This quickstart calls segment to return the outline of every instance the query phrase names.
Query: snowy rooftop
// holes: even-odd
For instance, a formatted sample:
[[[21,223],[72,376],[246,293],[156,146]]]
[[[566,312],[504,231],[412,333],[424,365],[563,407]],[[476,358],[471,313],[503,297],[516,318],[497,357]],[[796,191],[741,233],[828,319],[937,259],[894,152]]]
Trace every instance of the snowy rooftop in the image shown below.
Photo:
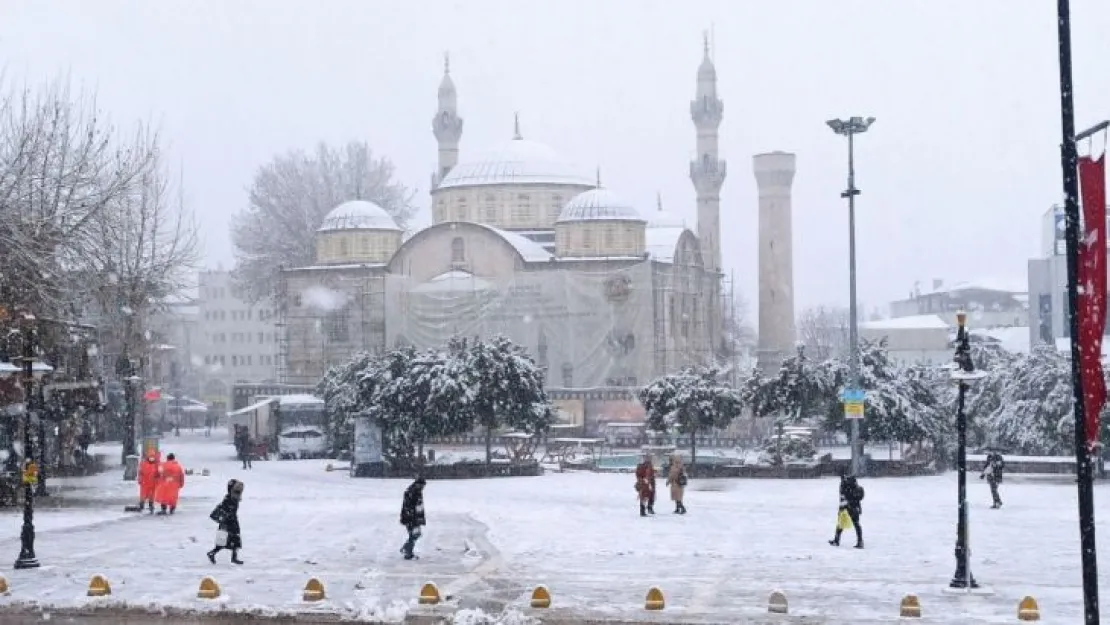
[[[933,329],[948,329],[949,325],[942,320],[938,315],[916,315],[914,316],[900,317],[866,322],[860,324],[860,328],[878,330]]]
[[[1012,280],[985,280],[959,281],[950,283],[944,282],[934,288],[921,288],[921,295],[948,293],[953,294],[968,291],[986,291],[1015,294],[1023,294],[1028,292],[1028,285],[1018,283]]]
[[[673,262],[678,243],[686,228],[681,226],[667,226],[663,227],[648,227],[645,231],[646,252],[656,261],[668,263]]]
[[[595,187],[595,179],[562,159],[555,151],[546,145],[518,137],[470,159],[464,157],[437,186],[435,191],[458,187],[515,184],[550,184]]]
[[[479,278],[468,272],[457,270],[453,270],[438,275],[425,282],[414,287],[412,292],[429,294],[438,293],[455,293],[473,291],[482,291],[490,289],[492,285],[489,281]]]
[[[526,262],[547,262],[554,256],[549,252],[540,244],[519,234],[499,229],[488,225],[475,223],[474,225],[485,228],[499,235],[514,248]]]
[[[362,229],[399,231],[400,229],[390,215],[380,206],[372,202],[363,200],[353,200],[341,204],[328,213],[317,231],[357,230]]]
[[[588,221],[628,221],[645,223],[644,219],[632,204],[617,194],[605,188],[597,188],[582,193],[574,197],[565,205],[557,219],[557,223]]]

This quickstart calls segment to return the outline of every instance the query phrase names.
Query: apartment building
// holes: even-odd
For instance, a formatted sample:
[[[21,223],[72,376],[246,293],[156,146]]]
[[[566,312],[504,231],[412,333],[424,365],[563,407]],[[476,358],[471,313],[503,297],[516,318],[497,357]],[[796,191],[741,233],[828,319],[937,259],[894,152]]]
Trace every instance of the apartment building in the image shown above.
[[[209,379],[217,379],[226,384],[238,382],[271,382],[277,379],[279,337],[276,308],[268,301],[251,304],[234,287],[229,270],[201,271],[198,278],[199,296],[198,320],[202,335],[201,357]]]

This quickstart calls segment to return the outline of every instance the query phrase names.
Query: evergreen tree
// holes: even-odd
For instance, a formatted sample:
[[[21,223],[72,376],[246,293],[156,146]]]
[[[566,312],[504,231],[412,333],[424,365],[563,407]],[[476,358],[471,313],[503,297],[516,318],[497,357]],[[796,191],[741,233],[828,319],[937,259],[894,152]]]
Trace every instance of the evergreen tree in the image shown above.
[[[689,434],[691,442],[691,465],[696,464],[696,437],[699,432],[725,427],[743,410],[742,394],[720,382],[722,376],[719,368],[705,368],[690,368],[679,373],[660,377],[639,391],[638,398],[645,409],[648,427],[653,430],[666,431],[675,428],[680,434]]]
[[[1057,455],[1070,453],[1074,446],[1074,422],[1070,358],[1052,346],[1035,346],[1028,355],[1021,357],[1006,372],[1007,380],[999,399],[999,405],[989,417],[989,431],[995,443],[1015,453]]]

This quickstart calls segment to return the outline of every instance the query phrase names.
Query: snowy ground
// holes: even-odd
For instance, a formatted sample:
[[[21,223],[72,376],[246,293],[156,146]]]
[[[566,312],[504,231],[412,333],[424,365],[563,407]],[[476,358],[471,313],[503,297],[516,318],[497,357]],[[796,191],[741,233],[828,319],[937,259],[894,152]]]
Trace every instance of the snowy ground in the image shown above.
[[[121,512],[134,498],[136,485],[120,481],[121,472],[53,482],[62,489],[40,504],[36,514],[38,570],[4,572],[13,590],[0,603],[29,601],[62,606],[86,605],[85,587],[93,574],[105,574],[113,585],[113,602],[216,608],[194,597],[200,577],[211,574],[225,590],[219,607],[283,612],[305,609],[299,594],[309,576],[320,577],[330,596],[324,608],[355,615],[399,618],[414,602],[421,582],[431,580],[466,606],[523,606],[533,585],[547,584],[558,607],[580,608],[599,615],[642,615],[644,592],[654,584],[665,591],[668,612],[718,616],[765,612],[768,593],[778,587],[789,597],[792,613],[825,614],[834,624],[893,617],[903,594],[918,593],[931,623],[1012,623],[1022,595],[1037,597],[1046,623],[1082,622],[1075,486],[1068,478],[1010,479],[1003,485],[1004,509],[990,510],[986,485],[971,479],[973,570],[979,581],[995,590],[992,597],[953,597],[942,592],[953,570],[955,476],[864,480],[867,550],[828,547],[837,504],[836,480],[710,480],[693,482],[687,496],[688,516],[673,516],[664,495],[655,518],[638,517],[632,484],[628,475],[570,473],[531,478],[431,482],[425,490],[429,524],[416,562],[403,562],[398,552],[404,533],[397,520],[405,480],[351,479],[345,471],[325,472],[325,461],[257,462],[251,471],[240,470],[224,437],[210,439],[188,435],[162,443],[198,474],[188,477],[177,516],[153,517]],[[208,514],[233,476],[247,483],[241,510],[246,566],[233,567],[224,553],[215,567],[204,558],[215,533]],[[19,511],[0,511],[0,549],[14,560],[19,550]],[[1104,536],[1110,514],[1101,484],[1096,492],[1100,534]]]

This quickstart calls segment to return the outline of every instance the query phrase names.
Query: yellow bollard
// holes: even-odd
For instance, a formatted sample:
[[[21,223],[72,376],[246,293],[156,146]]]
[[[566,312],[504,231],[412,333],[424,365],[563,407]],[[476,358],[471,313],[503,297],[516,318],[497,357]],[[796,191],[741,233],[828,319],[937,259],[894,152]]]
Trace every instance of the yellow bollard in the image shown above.
[[[0,595],[5,595],[5,596],[10,594],[10,590],[8,584],[6,580],[3,576],[0,576]]]
[[[427,582],[421,587],[418,603],[425,605],[435,605],[440,603],[441,599],[440,593],[436,585],[431,582]]]
[[[1040,621],[1040,613],[1037,601],[1031,596],[1026,596],[1020,601],[1018,609],[1018,620],[1023,621]]]
[[[111,591],[110,585],[106,578],[100,575],[94,575],[90,581],[87,596],[92,597],[98,597],[110,595]]]
[[[543,585],[539,585],[532,592],[530,604],[532,608],[543,609],[549,608],[551,605],[551,596],[547,588]]]
[[[320,601],[326,598],[326,594],[323,584],[316,578],[310,578],[306,584],[303,593],[303,601],[310,602]]]
[[[664,596],[661,590],[657,587],[651,587],[647,593],[645,603],[645,609],[653,611],[663,610],[665,606]]]
[[[781,591],[776,590],[771,593],[768,603],[768,612],[776,614],[788,614],[788,604],[785,594]]]
[[[199,587],[197,597],[201,599],[215,599],[219,597],[221,593],[219,585],[210,577],[204,577],[201,581]]]
[[[920,618],[922,614],[919,598],[915,595],[909,594],[902,599],[900,606],[900,616],[906,618]]]

